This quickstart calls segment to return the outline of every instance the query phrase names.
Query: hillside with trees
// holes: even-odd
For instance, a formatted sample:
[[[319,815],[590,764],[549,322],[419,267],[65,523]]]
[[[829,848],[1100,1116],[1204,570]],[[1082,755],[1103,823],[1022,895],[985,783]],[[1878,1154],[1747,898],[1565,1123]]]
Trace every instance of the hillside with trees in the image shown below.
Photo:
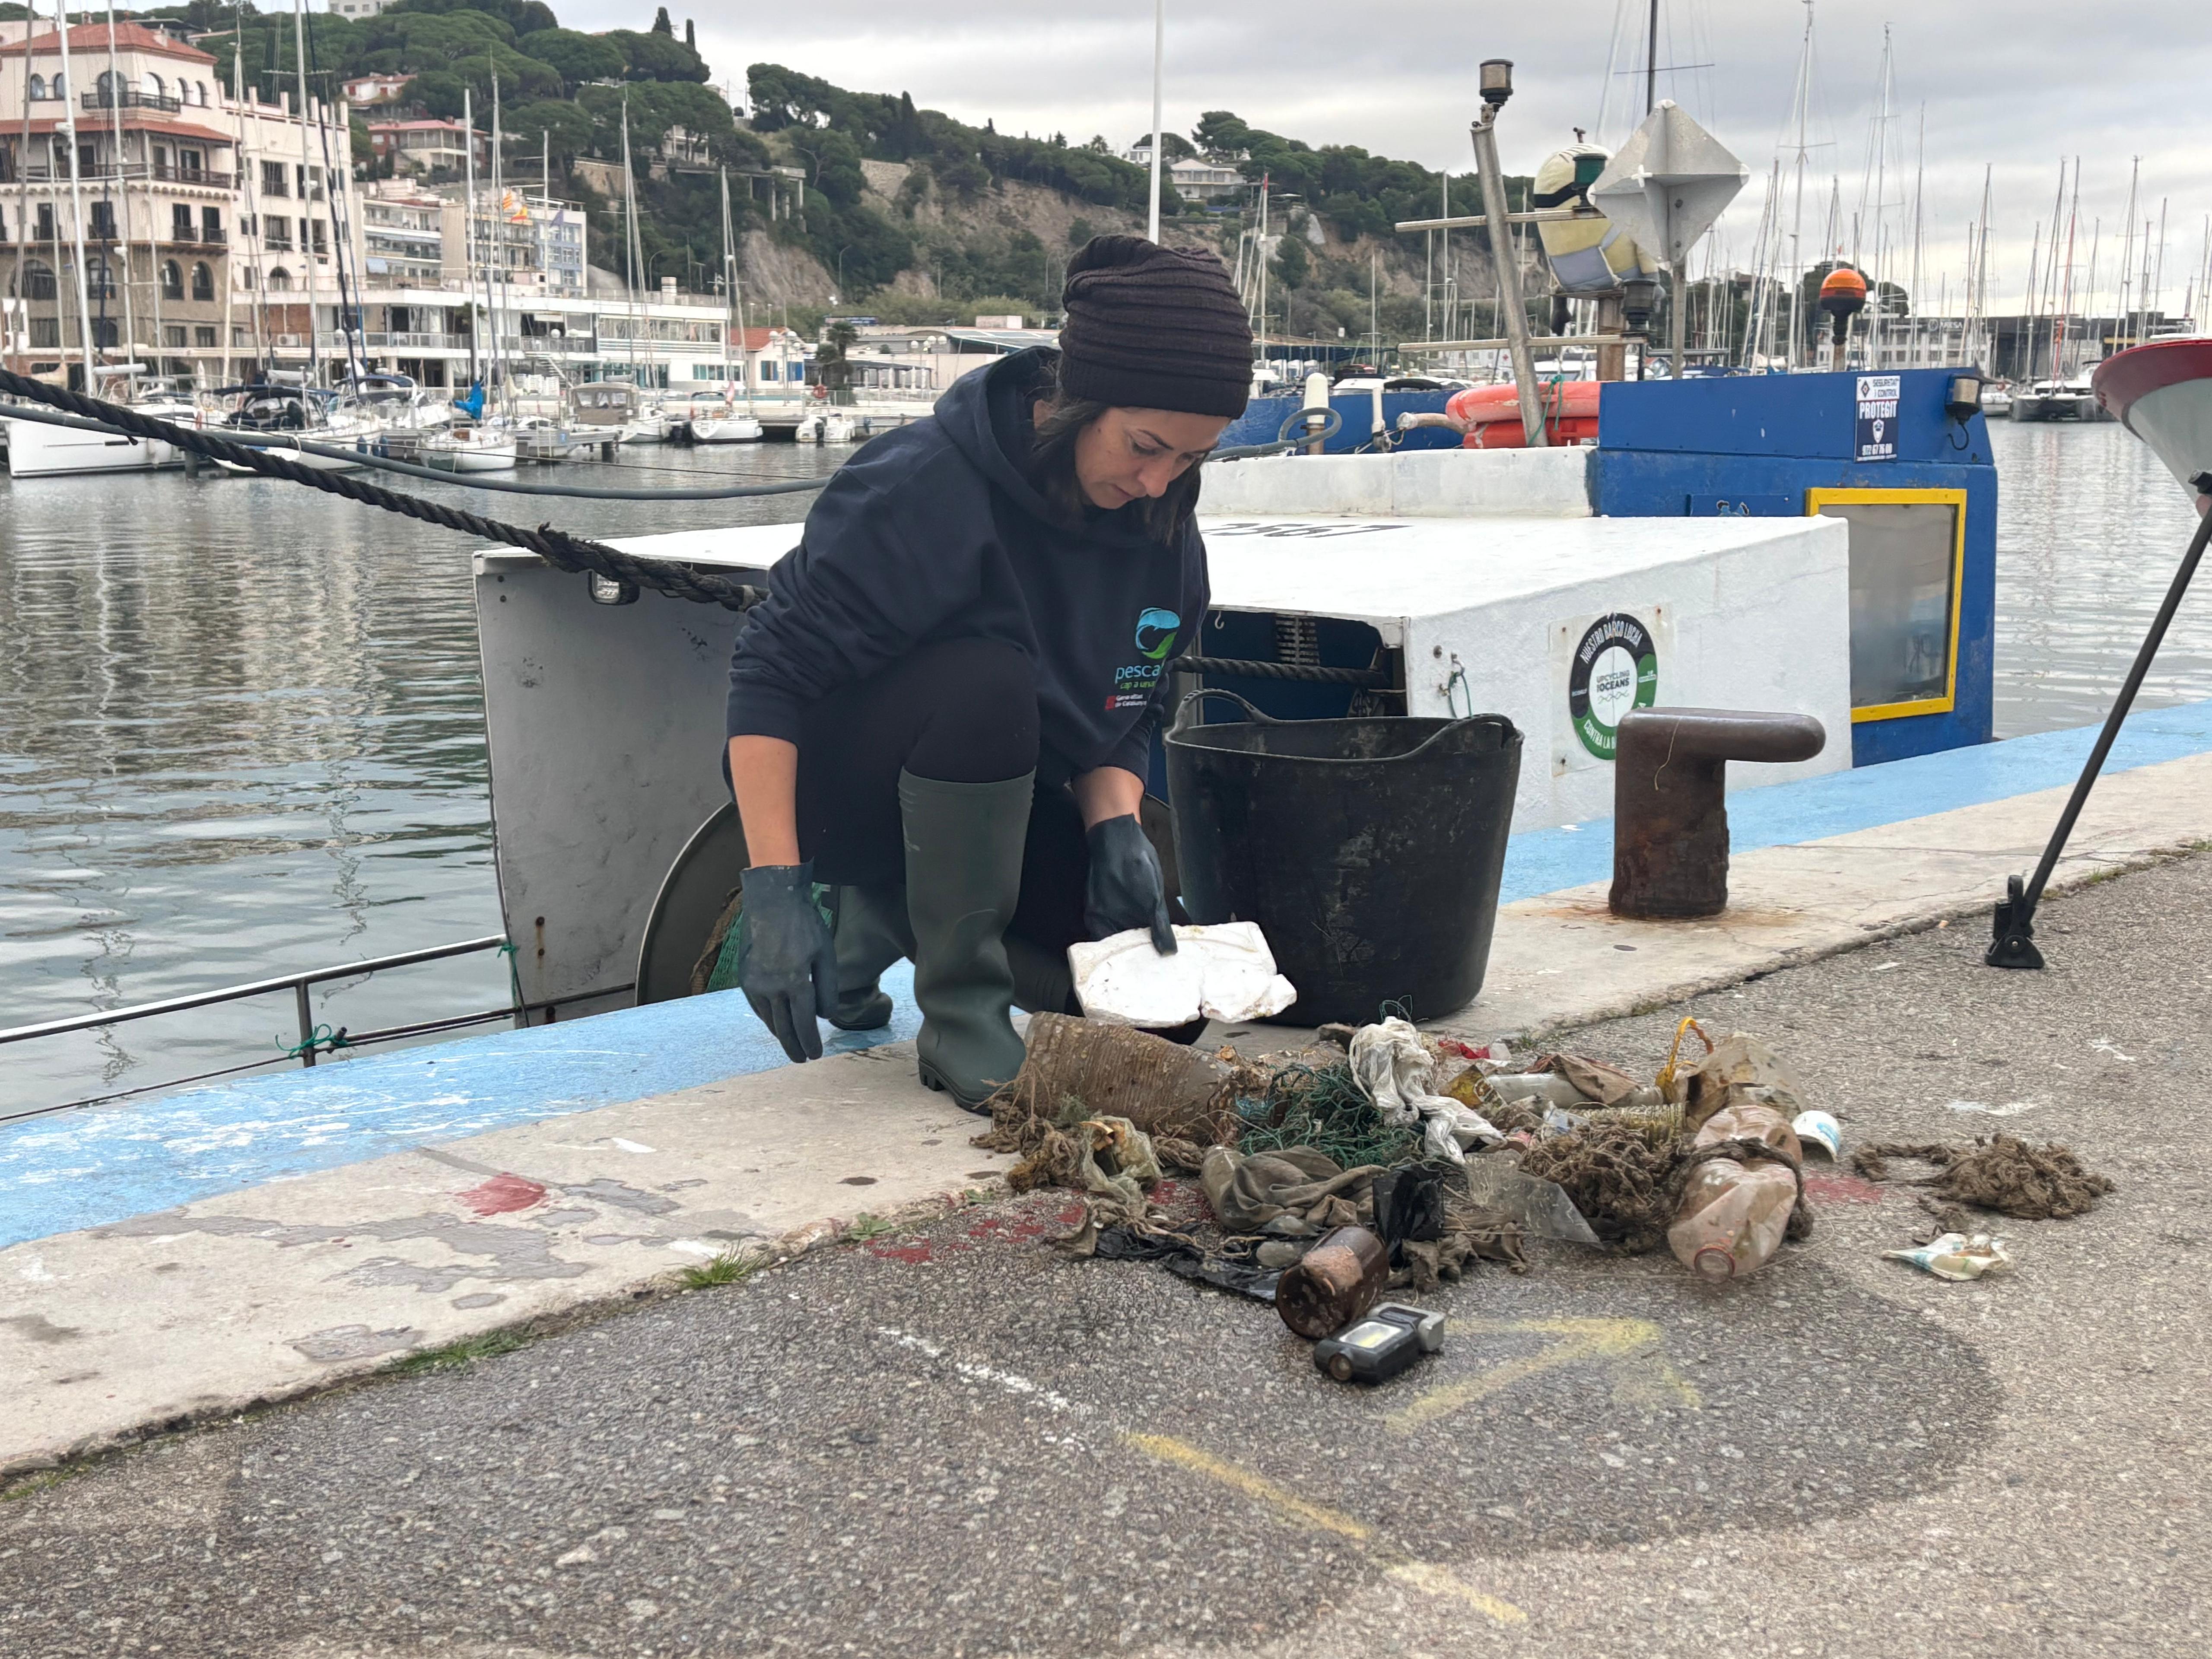
[[[917,321],[948,319],[977,310],[1051,311],[1072,249],[1096,232],[1142,228],[1150,179],[1105,136],[1006,134],[918,105],[911,94],[856,92],[775,63],[751,64],[738,108],[711,81],[692,26],[659,6],[645,28],[587,33],[564,27],[546,0],[401,0],[372,18],[307,14],[303,51],[313,89],[333,99],[341,82],[366,74],[406,74],[405,110],[450,119],[471,101],[479,127],[488,127],[495,88],[512,176],[533,179],[541,152],[550,158],[552,191],[586,206],[594,264],[620,272],[626,264],[618,204],[601,190],[621,156],[628,129],[647,281],[676,274],[688,289],[708,285],[720,264],[720,173],[727,169],[750,293],[811,315],[831,299]],[[1270,187],[1269,328],[1281,334],[1359,337],[1376,317],[1385,335],[1418,334],[1449,273],[1463,305],[1459,326],[1487,328],[1492,276],[1476,237],[1454,236],[1452,272],[1430,265],[1428,241],[1394,233],[1397,220],[1435,216],[1445,194],[1463,211],[1477,199],[1476,181],[1344,145],[1314,145],[1211,110],[1188,135],[1166,135],[1169,155],[1205,155]],[[118,15],[182,22],[216,59],[219,76],[273,100],[295,82],[295,23],[288,4],[263,13],[249,0],[188,0],[186,4]],[[1180,200],[1170,186],[1162,204],[1170,240],[1216,246],[1231,265],[1256,273],[1256,195],[1211,209]],[[376,167],[358,110],[352,142],[357,166]]]

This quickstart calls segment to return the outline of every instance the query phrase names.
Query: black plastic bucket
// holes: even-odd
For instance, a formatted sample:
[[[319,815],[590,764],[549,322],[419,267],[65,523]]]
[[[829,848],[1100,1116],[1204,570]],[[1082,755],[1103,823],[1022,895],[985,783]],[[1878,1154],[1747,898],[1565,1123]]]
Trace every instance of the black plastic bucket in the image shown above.
[[[1522,748],[1522,734],[1503,715],[1273,720],[1234,694],[1209,688],[1185,696],[1164,741],[1183,904],[1195,922],[1257,921],[1299,999],[1280,1018],[1291,1023],[1374,1022],[1383,1002],[1400,1002],[1418,1020],[1463,1008],[1480,990],[1493,932]],[[1248,714],[1245,722],[1194,725],[1194,703],[1205,696],[1231,696]]]

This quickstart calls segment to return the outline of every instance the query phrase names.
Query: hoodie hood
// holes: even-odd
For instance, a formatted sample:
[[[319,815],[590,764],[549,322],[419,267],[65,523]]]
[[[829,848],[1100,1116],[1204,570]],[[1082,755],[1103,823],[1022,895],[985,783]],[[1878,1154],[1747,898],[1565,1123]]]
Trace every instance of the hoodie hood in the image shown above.
[[[1058,514],[1028,477],[1027,466],[1033,441],[1033,404],[1060,354],[1036,346],[1003,357],[985,369],[963,376],[938,400],[933,413],[953,447],[1023,512],[1063,537],[1116,547],[1156,547],[1128,507],[1088,514],[1072,524]]]

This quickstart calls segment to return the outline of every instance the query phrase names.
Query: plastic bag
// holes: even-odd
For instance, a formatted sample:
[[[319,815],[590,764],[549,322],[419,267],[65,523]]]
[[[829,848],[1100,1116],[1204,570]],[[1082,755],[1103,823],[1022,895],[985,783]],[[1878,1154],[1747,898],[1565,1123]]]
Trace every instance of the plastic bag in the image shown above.
[[[1971,1237],[1952,1231],[1914,1249],[1883,1252],[1885,1259],[1903,1261],[1941,1279],[1954,1282],[1972,1281],[1987,1274],[2008,1272],[2013,1265],[2002,1239],[1978,1233]]]
[[[1422,1121],[1424,1156],[1463,1164],[1466,1147],[1503,1141],[1504,1135],[1480,1114],[1456,1100],[1431,1091],[1435,1060],[1414,1026],[1402,1019],[1394,1018],[1359,1029],[1349,1044],[1349,1064],[1355,1080],[1389,1124],[1406,1127]]]

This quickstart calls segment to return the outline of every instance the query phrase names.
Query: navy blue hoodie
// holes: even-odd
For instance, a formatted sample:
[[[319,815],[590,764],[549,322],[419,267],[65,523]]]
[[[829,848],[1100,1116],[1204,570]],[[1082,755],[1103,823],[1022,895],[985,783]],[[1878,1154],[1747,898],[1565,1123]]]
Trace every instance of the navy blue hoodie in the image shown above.
[[[1002,641],[1024,651],[1034,667],[1041,717],[1040,780],[1050,783],[1109,763],[1144,775],[1170,660],[1193,641],[1209,599],[1204,548],[1194,523],[1168,545],[1146,537],[1132,506],[1068,523],[1058,518],[1025,476],[1032,392],[1051,357],[1033,349],[957,380],[927,418],[872,441],[835,475],[806,517],[799,544],[773,568],[770,599],[753,611],[734,644],[727,708],[727,732],[799,741],[801,710],[830,691],[872,675],[923,644],[963,638]]]

